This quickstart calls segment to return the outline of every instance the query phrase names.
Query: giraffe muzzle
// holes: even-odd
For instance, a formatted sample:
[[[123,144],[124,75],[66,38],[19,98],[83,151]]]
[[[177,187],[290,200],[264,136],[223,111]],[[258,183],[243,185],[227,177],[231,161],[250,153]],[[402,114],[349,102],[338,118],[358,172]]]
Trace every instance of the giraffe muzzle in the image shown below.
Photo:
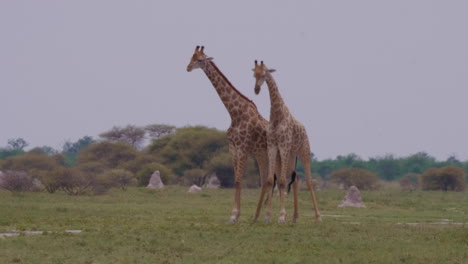
[[[255,86],[254,90],[256,95],[258,95],[260,91],[260,86],[259,85],[255,85]]]

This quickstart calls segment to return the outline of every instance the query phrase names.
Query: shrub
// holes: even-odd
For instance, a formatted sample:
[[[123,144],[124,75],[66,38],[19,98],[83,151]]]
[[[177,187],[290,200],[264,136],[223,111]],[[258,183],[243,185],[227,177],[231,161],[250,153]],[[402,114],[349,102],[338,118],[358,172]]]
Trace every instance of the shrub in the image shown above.
[[[191,169],[185,171],[180,183],[180,184],[189,186],[195,184],[198,186],[202,186],[204,184],[207,174],[205,170],[201,169]]]
[[[220,182],[222,187],[234,187],[234,171],[230,154],[227,152],[221,152],[209,160],[206,167],[207,171],[216,173]]]
[[[351,186],[355,186],[362,190],[372,190],[378,188],[378,178],[377,174],[364,169],[356,168],[343,168],[332,172],[329,176],[331,180],[339,184],[342,184],[344,188],[348,189]]]
[[[209,160],[216,155],[222,150],[227,150],[226,132],[224,132],[204,127],[184,127],[176,130],[176,133],[161,138],[153,141],[153,143],[147,148],[149,153],[158,157],[158,160],[162,163],[170,167],[178,176],[182,176],[185,170],[200,168],[206,169],[204,165]]]
[[[120,142],[116,143],[106,142],[97,142],[99,143],[94,143],[79,152],[77,159],[77,164],[79,165],[91,162],[96,162],[101,163],[103,167],[108,168],[116,168],[118,165],[136,158],[138,154],[137,150],[133,146]]]
[[[33,172],[40,180],[46,191],[50,193],[54,193],[61,187],[60,178],[60,174],[62,171],[60,167],[57,167],[50,171],[48,171],[38,170]]]
[[[69,168],[61,168],[56,171],[59,183],[60,188],[64,190],[67,194],[72,195],[77,195],[82,193],[87,189],[83,187],[80,181],[76,179],[79,171],[75,169]]]
[[[110,174],[104,173],[103,174],[95,175],[91,178],[91,184],[90,188],[94,194],[104,194],[113,187],[115,187],[116,183]]]
[[[461,191],[465,190],[466,186],[465,179],[466,175],[463,169],[453,166],[447,166],[442,168],[432,168],[425,171],[421,176],[421,184],[423,190],[433,190],[456,191]]]
[[[112,186],[118,187],[125,191],[126,187],[136,182],[136,180],[133,174],[129,171],[122,169],[114,169],[112,170],[106,171],[103,175],[104,180],[105,179],[109,179],[112,184]]]
[[[242,185],[247,188],[257,188],[261,186],[261,181],[258,166],[256,166],[256,161],[252,158],[248,158],[247,162],[246,163],[246,167],[244,176],[243,183]],[[234,175],[233,175],[231,180],[234,182]]]
[[[149,185],[148,184],[152,174],[155,172],[153,171],[159,170],[160,172],[161,180],[162,180],[164,184],[169,184],[174,182],[174,175],[172,171],[162,164],[153,162],[145,165],[136,173],[136,177],[138,182],[138,185],[143,186]]]
[[[408,191],[413,191],[417,189],[419,185],[419,179],[420,175],[415,173],[408,173],[399,180],[399,184],[402,189]]]
[[[23,171],[6,171],[2,173],[0,181],[0,187],[9,191],[14,192],[21,192],[30,191],[33,189],[34,185],[34,180],[30,175]]]
[[[121,164],[117,167],[119,169],[123,169],[129,171],[135,175],[136,173],[146,165],[155,162],[157,162],[157,160],[154,156],[148,155],[143,154],[138,156],[134,159]]]
[[[63,168],[58,168],[54,171],[52,175],[54,176],[60,187],[60,189],[64,190],[67,194],[72,195],[80,195],[85,193],[90,190],[95,179],[94,175],[83,172],[73,168],[65,168],[61,167]]]
[[[98,174],[102,173],[107,169],[103,163],[96,161],[90,161],[85,163],[81,163],[75,167],[80,171],[92,174]]]
[[[57,166],[58,166],[57,162],[55,158],[44,154],[40,154],[34,152],[28,153],[23,155],[11,157],[6,160],[2,163],[2,168],[6,170],[31,172],[29,171],[33,170],[42,170],[46,171],[51,170]]]

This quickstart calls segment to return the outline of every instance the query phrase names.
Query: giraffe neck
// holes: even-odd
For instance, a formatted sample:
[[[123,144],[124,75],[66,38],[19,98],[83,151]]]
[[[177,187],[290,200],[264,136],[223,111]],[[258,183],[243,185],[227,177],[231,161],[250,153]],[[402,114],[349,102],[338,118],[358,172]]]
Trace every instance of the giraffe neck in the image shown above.
[[[238,119],[240,115],[249,105],[256,108],[255,104],[250,100],[238,91],[229,81],[212,61],[209,61],[201,67],[211,82],[229,113],[232,120]]]
[[[265,80],[267,84],[270,96],[271,107],[270,108],[270,122],[283,119],[284,117],[285,112],[289,112],[280,94],[276,83],[271,73],[267,72],[266,74],[266,78]]]

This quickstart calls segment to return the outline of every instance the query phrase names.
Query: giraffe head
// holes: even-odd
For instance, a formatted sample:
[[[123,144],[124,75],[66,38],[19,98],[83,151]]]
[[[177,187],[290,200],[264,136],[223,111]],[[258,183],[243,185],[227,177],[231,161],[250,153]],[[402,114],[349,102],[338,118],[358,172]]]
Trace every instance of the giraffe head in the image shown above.
[[[260,64],[259,65],[256,59],[255,61],[255,65],[254,69],[252,69],[254,73],[254,78],[256,79],[255,86],[254,90],[256,94],[259,94],[261,87],[263,84],[265,80],[267,73],[271,73],[275,71],[274,69],[268,69],[263,62],[262,60]]]
[[[204,54],[204,46],[196,46],[195,52],[194,53],[187,67],[187,71],[190,72],[194,69],[199,68],[200,68],[201,65],[213,59],[212,57],[208,57],[208,56]]]

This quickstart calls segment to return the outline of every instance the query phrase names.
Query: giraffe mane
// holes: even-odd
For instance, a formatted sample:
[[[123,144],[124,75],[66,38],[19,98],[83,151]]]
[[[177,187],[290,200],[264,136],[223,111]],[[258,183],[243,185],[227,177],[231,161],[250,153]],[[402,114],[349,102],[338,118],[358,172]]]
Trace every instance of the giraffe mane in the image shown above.
[[[247,97],[234,87],[231,83],[219,69],[213,61],[209,61],[209,62],[223,79],[226,82],[231,86],[234,91],[247,101],[251,103],[255,108],[256,110],[257,108],[254,102]]]

